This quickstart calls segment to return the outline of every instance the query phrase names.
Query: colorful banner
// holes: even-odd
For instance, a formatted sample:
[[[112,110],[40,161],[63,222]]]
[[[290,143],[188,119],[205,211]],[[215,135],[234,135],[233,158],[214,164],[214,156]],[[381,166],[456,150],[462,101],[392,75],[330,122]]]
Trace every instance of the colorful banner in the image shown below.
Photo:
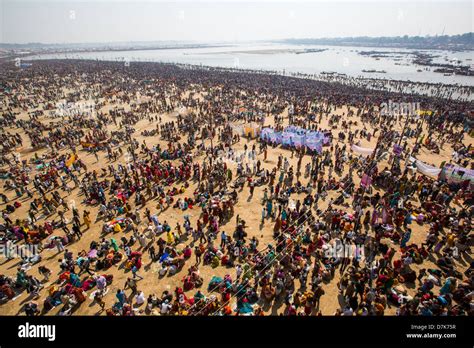
[[[352,151],[358,154],[365,156],[369,156],[373,153],[374,149],[366,148],[361,147],[354,144],[351,147]]]
[[[415,163],[416,169],[421,173],[427,176],[437,179],[441,171],[441,169],[427,164],[413,157],[410,157],[409,160],[411,163]]]
[[[448,183],[461,183],[469,180],[470,189],[474,189],[474,170],[472,170],[461,167],[451,164],[446,164],[441,172],[440,176],[448,181]]]

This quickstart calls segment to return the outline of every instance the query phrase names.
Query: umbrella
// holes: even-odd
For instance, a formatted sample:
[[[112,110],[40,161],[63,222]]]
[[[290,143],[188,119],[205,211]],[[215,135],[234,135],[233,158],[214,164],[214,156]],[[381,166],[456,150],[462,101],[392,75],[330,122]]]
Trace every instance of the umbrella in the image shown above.
[[[89,251],[88,256],[90,258],[96,258],[97,256],[97,250],[95,249],[93,249]]]

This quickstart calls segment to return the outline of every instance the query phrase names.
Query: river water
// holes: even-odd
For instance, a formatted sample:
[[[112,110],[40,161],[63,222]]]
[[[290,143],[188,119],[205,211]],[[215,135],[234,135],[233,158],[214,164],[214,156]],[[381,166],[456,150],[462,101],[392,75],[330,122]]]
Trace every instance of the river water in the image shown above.
[[[144,50],[42,54],[29,57],[28,60],[43,59],[84,59],[118,61],[127,61],[131,63],[138,61],[146,61],[176,63],[231,68],[267,70],[289,73],[319,74],[323,72],[335,72],[354,77],[376,78],[409,81],[450,84],[456,84],[464,86],[474,86],[474,77],[456,75],[446,76],[441,73],[432,72],[434,68],[416,65],[410,62],[415,58],[412,54],[415,50],[397,48],[349,47],[303,45],[290,45],[271,43],[267,44],[241,44],[216,47],[185,48]],[[432,62],[445,63],[457,62],[457,64],[474,66],[474,56],[473,51],[458,52],[435,50],[418,50],[419,52],[428,53],[436,56]],[[385,57],[376,58],[358,53],[372,51],[383,52]],[[325,49],[321,52],[297,53],[306,49]],[[376,72],[362,72],[362,70],[376,70]]]

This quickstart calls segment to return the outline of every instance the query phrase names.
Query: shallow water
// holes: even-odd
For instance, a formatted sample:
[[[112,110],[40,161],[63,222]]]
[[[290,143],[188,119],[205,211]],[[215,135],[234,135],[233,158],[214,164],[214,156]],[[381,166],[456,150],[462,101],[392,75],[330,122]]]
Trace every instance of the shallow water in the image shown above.
[[[73,53],[42,54],[29,57],[28,59],[91,59],[119,61],[126,60],[130,62],[139,61],[171,62],[176,63],[247,69],[259,69],[290,73],[318,74],[322,72],[336,72],[355,77],[381,78],[386,79],[449,84],[457,84],[465,86],[474,86],[474,77],[455,75],[447,76],[432,71],[434,68],[415,65],[410,63],[415,56],[408,54],[417,51],[440,56],[433,59],[433,62],[448,63],[456,59],[460,64],[474,66],[474,56],[473,51],[460,52],[429,50],[420,50],[365,47],[346,47],[303,45],[251,44],[229,45],[220,47],[123,51],[112,51]],[[378,59],[368,56],[359,55],[360,51],[374,51],[391,52],[390,57],[382,57]],[[297,54],[293,51],[304,49],[327,49],[322,52]],[[385,73],[366,73],[361,70],[387,71]]]

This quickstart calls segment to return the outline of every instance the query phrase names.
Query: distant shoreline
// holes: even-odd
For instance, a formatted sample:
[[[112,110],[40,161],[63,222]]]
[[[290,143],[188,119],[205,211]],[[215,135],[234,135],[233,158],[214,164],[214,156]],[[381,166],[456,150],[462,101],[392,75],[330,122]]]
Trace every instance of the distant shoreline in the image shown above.
[[[55,49],[49,50],[47,49],[34,51],[23,53],[14,53],[0,57],[0,60],[5,59],[23,58],[36,55],[49,54],[66,54],[89,53],[112,52],[146,51],[162,50],[181,49],[190,49],[209,48],[213,48],[228,47],[233,45],[210,45],[198,44],[196,45],[166,46],[130,47],[103,47],[95,49],[94,48],[76,49]]]
[[[298,45],[303,44],[309,45],[350,46],[365,47],[388,48],[399,48],[425,50],[464,51],[470,51],[474,50],[473,32],[458,35],[424,36],[409,36],[387,37],[351,37],[327,38],[313,39],[315,38],[274,40],[273,42]]]
[[[338,84],[356,88],[361,88],[368,92],[378,91],[382,91],[396,95],[401,93],[395,90],[387,90],[376,88],[369,88],[375,84],[401,84],[407,86],[426,86],[431,87],[440,86],[447,89],[468,88],[474,93],[474,86],[462,86],[455,84],[448,84],[387,79],[372,77],[354,77],[344,74],[329,72],[323,72],[320,74],[307,74],[301,73],[283,74],[279,71],[273,70],[232,68],[192,64],[186,64],[175,62],[161,62],[146,61],[142,62],[133,62],[133,64],[140,64],[145,65],[149,64],[166,65],[172,65],[183,69],[211,71],[215,71],[227,73],[272,75],[281,77],[311,80],[331,84]],[[449,100],[465,103],[472,103],[473,99],[467,100],[454,99],[411,91],[412,92],[402,92],[407,96],[411,95],[426,98]],[[97,61],[94,59],[87,59],[83,58],[73,59],[59,59],[39,59],[34,61],[42,62],[81,61]],[[103,60],[101,59],[97,62],[123,64],[123,62],[115,60]],[[366,83],[365,87],[356,84],[358,83]],[[331,76],[331,78],[326,77]]]

